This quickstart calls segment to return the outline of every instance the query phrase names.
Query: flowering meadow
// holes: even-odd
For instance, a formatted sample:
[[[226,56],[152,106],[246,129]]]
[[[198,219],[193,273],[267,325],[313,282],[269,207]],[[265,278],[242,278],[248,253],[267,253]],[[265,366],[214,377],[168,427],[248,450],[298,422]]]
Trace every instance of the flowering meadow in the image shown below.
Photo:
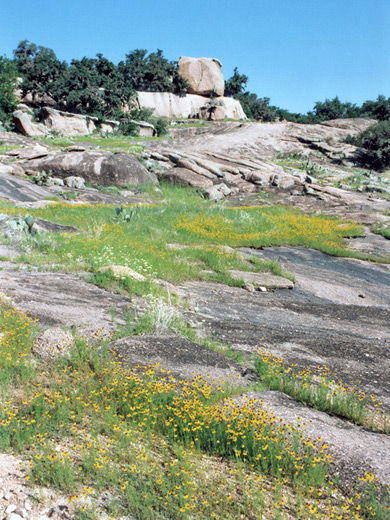
[[[210,383],[197,377],[191,382],[176,381],[168,372],[165,377],[158,377],[154,366],[125,370],[117,359],[98,354],[98,348],[82,338],[76,338],[68,356],[59,357],[49,366],[30,356],[38,324],[15,309],[4,298],[0,304],[0,320],[2,335],[0,346],[1,380],[0,449],[22,452],[30,461],[30,470],[25,478],[33,485],[56,487],[69,498],[80,518],[100,518],[98,507],[100,495],[105,492],[109,498],[103,506],[108,517],[115,518],[128,514],[136,518],[167,519],[236,519],[313,518],[335,519],[386,518],[387,510],[375,501],[362,500],[362,491],[346,498],[326,474],[331,458],[323,441],[306,439],[299,430],[285,424],[254,400],[239,405],[221,390],[216,394],[212,392]],[[365,472],[361,479],[372,485],[375,476]]]
[[[300,429],[286,424],[253,399],[235,400],[242,389],[232,390],[196,376],[192,382],[175,380],[161,365],[125,369],[120,359],[107,351],[108,343],[122,334],[93,340],[81,337],[76,333],[65,354],[45,362],[33,350],[40,325],[13,307],[4,295],[0,300],[0,451],[14,451],[29,460],[29,471],[25,478],[32,486],[53,487],[69,498],[77,519],[118,518],[189,520],[320,519],[334,520],[385,519],[389,517],[388,503],[377,499],[375,476],[363,469],[358,487],[346,496],[329,476],[332,458],[324,441],[307,439]],[[96,283],[115,282],[99,270],[112,265],[128,267],[144,276],[141,280],[123,279],[116,288],[139,294],[160,294],[156,279],[174,282],[191,279],[211,280],[234,285],[243,283],[230,277],[229,270],[268,271],[290,277],[275,263],[240,256],[232,247],[246,246],[289,245],[311,247],[332,254],[355,256],[343,244],[343,238],[360,235],[362,230],[358,225],[321,215],[309,216],[283,206],[228,207],[202,200],[191,190],[164,187],[153,203],[126,207],[119,211],[108,205],[54,203],[42,208],[28,210],[35,220],[42,219],[76,228],[55,234],[20,235],[21,256],[17,260],[42,270],[87,271]],[[257,367],[261,388],[281,388],[304,400],[315,399],[299,389],[312,383],[310,376],[284,370],[280,361],[260,352]],[[5,215],[24,215],[24,211],[3,203],[0,210]],[[319,396],[327,402],[326,396],[333,387],[329,386]],[[174,330],[179,333],[185,329],[179,326]]]
[[[343,238],[362,235],[363,229],[355,223],[343,221],[323,215],[304,215],[289,207],[277,206],[228,207],[202,200],[194,191],[163,186],[163,191],[155,203],[126,207],[126,211],[133,212],[135,216],[130,220],[116,218],[115,207],[108,205],[102,205],[53,203],[44,208],[28,210],[34,219],[46,219],[56,223],[77,228],[76,232],[45,234],[23,242],[25,253],[19,260],[38,266],[43,269],[75,271],[84,270],[95,272],[100,268],[114,264],[128,267],[144,275],[148,280],[159,278],[173,282],[189,279],[208,279],[236,285],[227,272],[232,269],[251,271],[267,270],[277,274],[285,274],[276,263],[253,258],[249,263],[233,250],[225,247],[258,247],[274,245],[287,245],[311,247],[330,254],[345,256],[360,256],[343,245]],[[0,211],[9,215],[24,215],[19,209],[1,205]]]

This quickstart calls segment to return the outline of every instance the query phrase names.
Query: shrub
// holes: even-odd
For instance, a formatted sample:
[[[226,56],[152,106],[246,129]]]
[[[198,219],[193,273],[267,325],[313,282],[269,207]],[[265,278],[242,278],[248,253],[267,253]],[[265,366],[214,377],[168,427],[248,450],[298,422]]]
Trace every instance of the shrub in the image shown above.
[[[158,136],[164,136],[168,134],[169,125],[169,121],[162,119],[158,119],[157,121],[153,123]]]
[[[374,169],[381,170],[390,166],[390,121],[380,121],[360,133],[354,140],[354,143],[365,150],[360,159],[362,163]]]

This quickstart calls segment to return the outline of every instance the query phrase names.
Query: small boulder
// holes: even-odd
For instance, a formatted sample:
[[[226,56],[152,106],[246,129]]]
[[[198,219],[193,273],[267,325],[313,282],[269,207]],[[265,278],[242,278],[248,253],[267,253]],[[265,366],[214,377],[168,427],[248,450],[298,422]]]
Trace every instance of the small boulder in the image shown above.
[[[80,145],[78,145],[74,144],[74,145],[67,146],[64,150],[66,152],[82,152],[86,151],[86,148]]]
[[[234,270],[229,271],[231,276],[235,279],[240,279],[244,280],[244,284],[249,283],[254,285],[254,287],[263,292],[262,288],[269,289],[294,289],[294,284],[289,279],[269,273],[265,272],[255,273],[257,272],[250,272]]]
[[[126,266],[111,265],[109,266],[103,267],[97,270],[100,272],[103,272],[108,270],[111,271],[112,275],[117,278],[129,277],[130,278],[140,281],[145,281],[146,279],[143,275]]]
[[[8,164],[6,164],[0,163],[0,174],[7,174],[11,173],[13,168],[12,165]]]
[[[138,127],[138,135],[142,137],[151,137],[157,134],[154,126],[150,123],[149,123],[142,121],[130,121],[133,123]]]
[[[11,172],[10,170],[11,175],[22,176],[24,176],[24,171],[22,167],[17,164],[11,164],[10,166],[12,167]]]
[[[50,131],[59,132],[64,135],[70,136],[77,135],[84,135],[89,134],[95,131],[100,131],[106,133],[112,132],[118,128],[119,123],[115,121],[107,121],[101,122],[98,118],[84,115],[60,111],[49,107],[43,107],[40,111],[39,117],[43,124],[46,132]]]
[[[176,167],[169,170],[164,173],[164,179],[174,184],[178,184],[182,186],[190,186],[196,188],[208,188],[213,185],[212,181],[203,176],[193,171],[186,168]]]
[[[222,200],[224,197],[232,193],[232,190],[229,188],[223,183],[215,185],[214,185],[206,190],[205,193],[206,197],[214,201]]]
[[[287,189],[291,188],[295,185],[296,181],[292,176],[277,173],[272,175],[271,174],[270,181],[271,185],[278,187],[282,189]]]
[[[85,187],[85,180],[81,177],[71,176],[64,178],[63,184],[69,187],[70,188],[80,189],[84,189]]]
[[[18,152],[17,157],[21,160],[30,160],[39,158],[44,157],[48,155],[48,149],[40,145],[36,145],[36,146],[24,148],[20,149],[14,152]]]
[[[223,121],[226,116],[226,112],[224,107],[215,105],[213,102],[211,102],[200,108],[199,113],[199,117],[202,119],[212,121]]]
[[[74,342],[74,339],[71,333],[63,330],[59,327],[47,328],[38,338],[33,345],[33,353],[37,355],[44,360],[48,360],[68,353]]]

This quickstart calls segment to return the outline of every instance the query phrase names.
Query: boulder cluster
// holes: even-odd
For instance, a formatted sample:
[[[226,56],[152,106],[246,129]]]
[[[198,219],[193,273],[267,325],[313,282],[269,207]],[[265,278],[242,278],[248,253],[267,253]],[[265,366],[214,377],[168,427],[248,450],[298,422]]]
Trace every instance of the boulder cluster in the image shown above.
[[[249,159],[238,156],[207,151],[203,152],[187,152],[169,149],[162,149],[158,151],[144,151],[142,156],[148,169],[156,173],[159,177],[172,183],[202,189],[208,198],[215,200],[219,200],[230,194],[257,192],[262,187],[272,186],[282,189],[292,189],[296,187],[302,189],[306,184],[315,182],[314,178],[299,170],[295,170],[291,173],[287,173],[283,168],[266,159]]]

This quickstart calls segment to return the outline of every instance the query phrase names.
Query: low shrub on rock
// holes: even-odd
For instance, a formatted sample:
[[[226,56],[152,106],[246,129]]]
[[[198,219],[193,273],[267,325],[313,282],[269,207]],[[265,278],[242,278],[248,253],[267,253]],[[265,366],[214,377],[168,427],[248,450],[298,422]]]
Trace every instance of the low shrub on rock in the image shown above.
[[[353,143],[363,149],[363,153],[359,159],[367,166],[377,170],[382,170],[390,166],[390,121],[381,121],[366,129],[353,139]]]

